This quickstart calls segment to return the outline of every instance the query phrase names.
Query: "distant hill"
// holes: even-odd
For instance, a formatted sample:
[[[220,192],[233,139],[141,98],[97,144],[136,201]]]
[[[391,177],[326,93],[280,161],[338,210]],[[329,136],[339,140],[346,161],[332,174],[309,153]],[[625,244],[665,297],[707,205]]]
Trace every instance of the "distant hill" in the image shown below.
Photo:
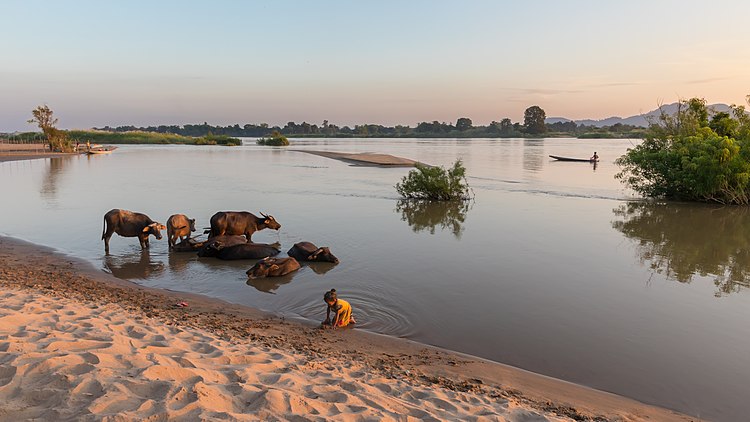
[[[582,125],[600,127],[613,125],[617,123],[643,127],[648,127],[648,119],[652,119],[657,118],[661,112],[658,108],[647,113],[640,115],[636,115],[625,118],[615,116],[599,120],[590,119],[574,120],[575,124]],[[730,112],[729,105],[719,103],[707,106],[715,112]],[[678,102],[661,106],[663,111],[669,114],[675,114],[677,110]],[[562,117],[550,117],[544,120],[546,123],[567,122],[572,120]]]

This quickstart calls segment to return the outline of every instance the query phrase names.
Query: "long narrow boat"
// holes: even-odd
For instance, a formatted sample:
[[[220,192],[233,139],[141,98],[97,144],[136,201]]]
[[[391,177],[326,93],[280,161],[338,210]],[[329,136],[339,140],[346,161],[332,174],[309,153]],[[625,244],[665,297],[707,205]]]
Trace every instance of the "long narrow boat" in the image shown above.
[[[553,155],[549,155],[549,157],[559,161],[580,162],[597,162],[600,160],[596,159],[597,160],[591,159],[587,159],[573,158],[557,156]]]

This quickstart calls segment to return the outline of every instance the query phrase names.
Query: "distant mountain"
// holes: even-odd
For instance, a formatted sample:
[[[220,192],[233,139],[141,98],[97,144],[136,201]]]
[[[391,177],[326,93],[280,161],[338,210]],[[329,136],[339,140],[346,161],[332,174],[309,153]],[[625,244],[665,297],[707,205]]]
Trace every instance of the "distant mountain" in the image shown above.
[[[636,115],[625,118],[615,116],[599,120],[590,119],[574,120],[577,125],[595,126],[596,127],[610,126],[618,123],[636,126],[647,127],[649,119],[655,119],[662,113],[658,108],[647,113],[640,115]],[[715,104],[707,106],[715,112],[728,112],[731,110],[727,104]],[[678,102],[660,107],[664,112],[670,114],[674,114],[677,112]],[[567,122],[571,121],[571,119],[560,117],[550,117],[544,120],[546,123]]]

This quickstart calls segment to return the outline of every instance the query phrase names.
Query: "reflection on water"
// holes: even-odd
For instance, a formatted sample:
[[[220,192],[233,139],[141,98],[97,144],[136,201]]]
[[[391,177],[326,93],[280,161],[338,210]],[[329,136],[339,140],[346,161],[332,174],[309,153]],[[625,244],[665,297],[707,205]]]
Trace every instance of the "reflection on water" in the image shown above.
[[[540,139],[525,139],[523,143],[524,147],[523,152],[523,169],[528,171],[537,172],[542,170],[544,163],[544,140]]]
[[[254,287],[259,291],[267,293],[275,294],[275,291],[282,285],[287,284],[291,282],[298,271],[279,277],[267,277],[252,279],[248,278],[246,284]]]
[[[396,211],[402,214],[401,221],[406,221],[415,233],[427,230],[431,234],[435,234],[435,230],[438,226],[443,230],[449,230],[459,240],[463,231],[467,213],[470,207],[469,201],[435,201],[413,200],[399,200],[396,205]]]
[[[314,273],[319,275],[323,275],[333,269],[338,264],[327,262],[299,262],[304,267],[306,266],[311,268]]]
[[[60,178],[64,172],[67,164],[72,157],[55,157],[48,160],[48,165],[44,173],[40,188],[40,195],[46,200],[52,202],[56,202],[59,182]]]
[[[724,207],[720,208],[688,204],[642,203],[625,204],[613,210],[614,214],[622,219],[612,223],[613,227],[637,242],[637,249],[641,263],[646,263],[657,273],[683,283],[690,283],[694,275],[713,276],[718,296],[739,291],[743,287],[749,287],[750,267],[750,211],[745,207]]]
[[[104,260],[104,267],[108,270],[116,277],[123,279],[144,279],[158,275],[165,270],[165,266],[163,262],[152,260],[148,249],[116,256],[114,255],[105,255]]]

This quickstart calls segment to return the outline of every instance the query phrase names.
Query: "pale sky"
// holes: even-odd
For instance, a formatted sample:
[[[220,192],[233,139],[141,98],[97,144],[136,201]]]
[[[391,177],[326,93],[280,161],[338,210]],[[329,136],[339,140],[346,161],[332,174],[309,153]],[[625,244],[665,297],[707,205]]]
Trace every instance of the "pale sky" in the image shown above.
[[[57,114],[61,129],[124,125],[265,123],[283,125],[288,121],[320,123],[325,119],[342,126],[364,123],[416,125],[419,121],[455,121],[459,117],[470,117],[476,125],[507,117],[522,122],[524,109],[534,104],[544,108],[548,117],[588,118],[627,117],[682,98],[703,97],[710,103],[744,104],[750,89],[750,1],[635,0],[631,1],[470,1],[340,0],[318,1],[50,1],[1,0],[0,5],[0,131],[34,130],[27,122],[34,107],[47,103]]]

